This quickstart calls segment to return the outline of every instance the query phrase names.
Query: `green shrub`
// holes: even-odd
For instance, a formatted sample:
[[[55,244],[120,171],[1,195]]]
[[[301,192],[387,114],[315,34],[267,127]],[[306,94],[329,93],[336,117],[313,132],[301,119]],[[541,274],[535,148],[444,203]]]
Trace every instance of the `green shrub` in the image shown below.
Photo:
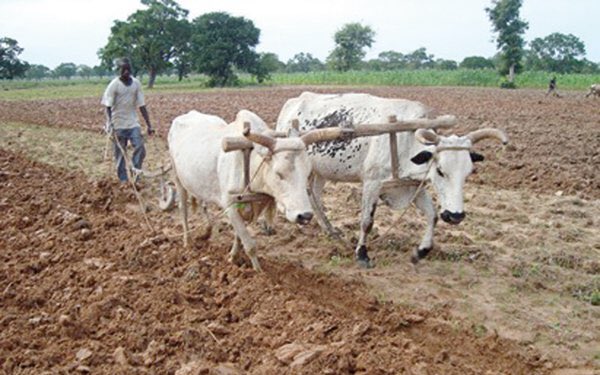
[[[507,89],[516,89],[517,87],[518,86],[514,83],[516,82],[511,82],[507,80],[505,80],[500,83],[500,88]]]

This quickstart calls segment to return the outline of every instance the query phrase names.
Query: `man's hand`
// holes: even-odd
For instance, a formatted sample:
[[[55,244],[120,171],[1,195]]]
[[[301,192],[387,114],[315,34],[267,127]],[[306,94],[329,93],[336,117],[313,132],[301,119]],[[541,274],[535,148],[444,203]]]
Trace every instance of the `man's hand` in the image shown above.
[[[147,127],[147,132],[148,136],[153,136],[155,134],[155,130],[150,126]]]

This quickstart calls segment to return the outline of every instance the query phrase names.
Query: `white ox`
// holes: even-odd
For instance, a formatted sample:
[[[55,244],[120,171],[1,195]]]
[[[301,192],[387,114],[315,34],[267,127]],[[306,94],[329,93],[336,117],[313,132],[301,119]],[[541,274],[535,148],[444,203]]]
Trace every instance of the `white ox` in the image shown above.
[[[250,259],[255,270],[260,271],[260,265],[255,253],[256,243],[249,233],[244,223],[245,215],[237,207],[234,197],[245,189],[244,180],[243,152],[225,152],[222,148],[223,138],[244,136],[253,143],[254,148],[250,155],[250,190],[255,193],[263,193],[272,197],[290,222],[305,224],[311,220],[313,213],[307,192],[307,185],[311,167],[306,150],[307,145],[320,140],[332,139],[340,132],[312,132],[300,138],[274,138],[262,119],[250,111],[243,110],[238,113],[234,122],[228,125],[222,118],[193,111],[175,118],[169,131],[168,140],[169,150],[176,176],[175,181],[181,196],[180,205],[184,230],[184,245],[188,244],[187,202],[188,194],[205,203],[215,203],[224,210],[235,232],[235,238],[230,254],[230,261],[234,260],[239,250],[240,242]],[[254,219],[259,213],[254,212]]]
[[[591,95],[595,96],[600,97],[600,84],[592,84],[589,91],[586,95],[586,98]]]
[[[366,239],[373,225],[375,211],[379,198],[393,209],[402,209],[409,204],[417,189],[415,184],[400,185],[392,188],[382,189],[385,181],[392,178],[390,158],[389,135],[384,135],[344,140],[338,140],[312,145],[308,150],[313,166],[313,177],[310,183],[313,208],[320,225],[333,234],[333,228],[322,211],[321,194],[326,181],[362,182],[362,194],[360,234],[355,253],[359,265],[369,267],[371,263],[367,252]],[[496,129],[482,129],[463,136],[439,136],[431,130],[420,129],[415,132],[397,132],[399,169],[398,174],[400,179],[417,181],[430,180],[438,196],[441,209],[441,218],[448,223],[459,224],[465,216],[463,205],[463,187],[466,179],[473,169],[473,162],[484,160],[482,156],[470,151],[473,144],[484,138],[493,137],[505,143],[509,140],[504,133]],[[328,95],[305,92],[298,97],[288,100],[282,109],[277,121],[277,131],[288,131],[293,119],[299,119],[299,131],[335,127],[350,128],[354,124],[386,123],[389,116],[394,115],[399,121],[426,117],[432,113],[431,109],[418,102],[399,99],[387,99],[365,94]],[[415,264],[427,255],[433,246],[433,233],[437,219],[436,210],[429,194],[425,189],[420,189],[413,203],[426,215],[427,227],[418,248],[414,250],[411,260]]]

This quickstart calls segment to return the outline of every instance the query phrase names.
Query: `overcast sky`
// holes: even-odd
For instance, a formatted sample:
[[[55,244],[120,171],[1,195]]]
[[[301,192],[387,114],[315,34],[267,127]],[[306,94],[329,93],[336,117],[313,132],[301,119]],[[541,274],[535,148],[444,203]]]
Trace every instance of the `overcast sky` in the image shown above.
[[[490,58],[496,51],[491,25],[484,9],[492,4],[491,0],[303,0],[298,1],[272,0],[178,0],[179,5],[190,11],[189,20],[208,12],[223,11],[252,20],[261,31],[260,43],[257,47],[257,52],[274,52],[285,62],[299,52],[309,53],[323,61],[334,47],[333,34],[346,23],[355,22],[370,26],[376,33],[374,46],[367,51],[367,58],[376,58],[380,52],[390,50],[407,53],[423,47],[437,58],[451,59],[460,62],[464,57],[476,55]],[[134,11],[143,7],[139,0],[0,0],[0,36],[16,39],[24,51],[19,58],[33,64],[42,64],[52,68],[63,62],[70,62],[92,66],[99,64],[97,50],[105,45],[114,20],[124,20]],[[600,63],[600,40],[598,26],[600,11],[600,0],[524,0],[520,17],[530,23],[525,36],[526,42],[556,32],[574,35],[585,43],[588,59]]]

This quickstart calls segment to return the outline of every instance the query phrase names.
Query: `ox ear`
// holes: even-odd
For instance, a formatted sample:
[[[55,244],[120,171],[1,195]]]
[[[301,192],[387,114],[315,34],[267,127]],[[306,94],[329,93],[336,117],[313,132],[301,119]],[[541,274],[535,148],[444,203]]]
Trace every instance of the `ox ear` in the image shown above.
[[[433,154],[432,152],[426,151],[422,151],[411,159],[412,162],[418,165],[419,165],[423,164],[427,162],[432,158]]]
[[[470,152],[470,157],[473,163],[478,162],[480,162],[484,160],[485,158],[484,156],[478,153],[474,152]]]

